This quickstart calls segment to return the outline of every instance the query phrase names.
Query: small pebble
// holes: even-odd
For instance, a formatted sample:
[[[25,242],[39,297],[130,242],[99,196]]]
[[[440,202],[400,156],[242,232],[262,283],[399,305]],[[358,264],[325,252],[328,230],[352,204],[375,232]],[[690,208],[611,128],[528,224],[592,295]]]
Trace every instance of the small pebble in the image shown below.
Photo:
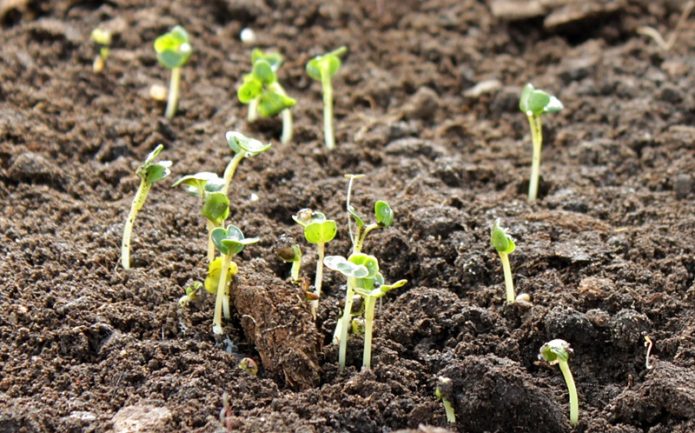
[[[250,28],[244,28],[240,33],[239,37],[240,37],[241,42],[245,44],[253,44],[256,42],[257,38],[255,32]]]

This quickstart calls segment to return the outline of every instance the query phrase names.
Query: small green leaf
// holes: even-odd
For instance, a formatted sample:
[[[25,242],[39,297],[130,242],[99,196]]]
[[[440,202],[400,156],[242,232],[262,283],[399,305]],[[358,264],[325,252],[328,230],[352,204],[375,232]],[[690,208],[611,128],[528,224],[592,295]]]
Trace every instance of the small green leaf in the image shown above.
[[[236,153],[243,152],[245,158],[252,157],[271,149],[271,144],[264,144],[258,140],[250,138],[236,131],[229,131],[225,134],[229,147]]]
[[[98,28],[93,29],[91,33],[90,37],[92,41],[99,45],[105,46],[109,46],[112,41],[112,33],[108,30],[102,28],[96,27]]]
[[[276,75],[270,63],[263,59],[258,59],[254,64],[252,73],[254,77],[266,85],[275,82],[277,79]]]
[[[349,257],[348,261],[356,265],[364,266],[368,271],[368,275],[364,278],[375,278],[379,272],[379,265],[378,261],[375,256],[370,255],[362,253],[354,253]]]
[[[516,249],[515,243],[511,236],[507,234],[505,229],[500,226],[500,221],[498,218],[493,225],[491,229],[491,245],[500,253],[510,254]]]
[[[172,186],[174,187],[182,185],[186,188],[186,191],[196,196],[200,196],[201,191],[209,190],[208,188],[208,184],[218,185],[221,181],[223,186],[224,181],[217,174],[210,172],[200,172],[198,173],[184,176],[177,180]]]
[[[283,62],[283,58],[281,54],[277,53],[266,53],[261,50],[257,48],[252,51],[251,58],[251,63],[255,65],[258,60],[263,60],[270,64],[273,69],[273,71],[277,71]]]
[[[304,233],[306,240],[310,243],[314,244],[327,243],[335,238],[337,231],[337,223],[333,220],[326,220],[322,222],[313,222],[304,227]]]
[[[358,228],[360,228],[364,226],[364,221],[353,206],[348,204],[347,209],[348,213],[352,216]]]
[[[380,200],[375,203],[375,214],[376,220],[379,225],[383,227],[390,227],[393,223],[394,215],[392,209],[388,203],[384,201]]]
[[[220,252],[226,255],[233,256],[240,253],[247,245],[253,244],[258,242],[259,238],[245,238],[241,230],[237,227],[231,224],[225,229],[220,227],[214,229],[211,233],[211,239]]]
[[[160,144],[151,152],[147,156],[145,160],[136,171],[137,175],[150,185],[166,177],[170,174],[171,161],[163,161],[155,162],[155,159],[163,149],[163,145]]]
[[[228,196],[224,193],[220,192],[213,192],[205,194],[205,198],[201,213],[201,214],[215,225],[220,225],[228,218],[230,211],[229,207],[230,203]]]
[[[330,269],[341,273],[347,277],[352,278],[363,278],[369,276],[369,270],[364,266],[355,264],[340,256],[326,256],[324,259],[324,265]]]
[[[312,79],[320,81],[322,79],[322,75],[326,74],[330,77],[333,77],[338,71],[342,65],[341,58],[347,51],[347,47],[341,47],[323,55],[316,56],[307,63],[306,68],[307,73]]]
[[[555,339],[544,344],[540,349],[539,357],[551,364],[556,364],[562,362],[568,362],[570,354],[572,353],[572,349],[567,341],[560,339]]]
[[[536,89],[529,82],[523,89],[520,98],[519,105],[520,111],[528,115],[538,116],[544,113],[553,113],[558,112],[563,109],[563,106],[559,99],[542,90]]]
[[[154,48],[156,52],[159,63],[165,67],[171,69],[185,65],[188,61],[192,52],[192,48],[189,42],[189,38],[187,32],[180,26],[175,26],[171,31],[160,36],[154,41]]]
[[[237,96],[239,100],[242,104],[248,104],[252,101],[256,99],[261,95],[263,87],[263,83],[258,79],[250,74],[246,74],[244,78],[242,85],[238,88],[237,92]]]
[[[283,94],[268,89],[264,89],[261,94],[258,106],[258,113],[263,117],[272,117],[284,110],[292,107],[296,104],[296,100]]]

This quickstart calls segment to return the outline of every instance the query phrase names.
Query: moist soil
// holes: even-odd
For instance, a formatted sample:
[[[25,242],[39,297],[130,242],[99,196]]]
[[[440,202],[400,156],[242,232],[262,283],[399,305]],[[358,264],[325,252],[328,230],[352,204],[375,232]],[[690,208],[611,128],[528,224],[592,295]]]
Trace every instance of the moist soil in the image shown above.
[[[694,23],[686,20],[668,52],[635,30],[651,25],[667,36],[676,26],[684,1],[592,2],[594,9],[566,17],[565,25],[552,25],[541,15],[511,22],[493,14],[489,3],[474,0],[290,1],[102,1],[0,2],[2,34],[0,77],[0,432],[214,432],[380,432],[435,427],[470,433],[503,432],[687,433],[695,431],[695,174]],[[350,337],[347,372],[340,374],[331,334],[342,307],[343,278],[328,270],[315,325],[301,290],[288,282],[289,266],[278,258],[277,250],[298,241],[304,250],[304,278],[313,279],[315,252],[290,217],[303,207],[318,209],[340,222],[338,237],[328,245],[328,254],[349,254],[345,211],[346,172],[366,174],[355,185],[353,205],[366,216],[378,198],[391,202],[396,225],[370,234],[364,250],[378,257],[387,280],[408,279],[408,285],[384,297],[378,306],[372,370],[361,372],[362,336]],[[196,199],[169,185],[179,176],[199,171],[222,172],[231,155],[223,135],[234,129],[274,144],[270,151],[242,163],[231,190],[233,223],[262,240],[235,259],[240,269],[233,285],[233,313],[220,339],[210,332],[214,298],[206,295],[183,310],[177,302],[187,286],[206,277],[205,230]],[[278,50],[287,58],[278,75],[290,95],[297,98],[295,143],[279,145],[279,119],[249,126],[234,93],[254,46]],[[148,98],[149,86],[168,80],[151,47],[155,37],[179,22],[190,32],[195,52],[184,71],[179,114],[170,122],[163,117],[163,104]],[[556,94],[566,105],[562,113],[545,116],[542,193],[536,204],[525,201],[531,152],[528,123],[518,109],[518,92],[527,81]],[[121,232],[138,180],[133,171],[158,142],[166,145],[162,157],[174,161],[172,177],[156,185],[136,223],[130,272],[118,267]],[[338,149],[330,153],[323,148],[320,86],[303,72],[308,58],[344,44],[350,51],[334,81]],[[569,426],[567,392],[559,368],[538,362],[538,348],[554,337],[567,340],[574,350],[570,363],[580,395],[580,425]],[[511,260],[516,286],[532,300],[504,306],[501,263],[489,243],[489,227],[499,217],[518,243]],[[92,73],[91,29],[102,24],[116,32],[105,73]],[[448,394],[457,414],[457,425],[447,426],[444,410],[433,394],[439,375],[451,379]],[[246,356],[261,367],[256,378],[236,366]],[[256,32],[256,44],[242,45],[237,35],[248,26]],[[655,342],[647,369],[644,336]]]

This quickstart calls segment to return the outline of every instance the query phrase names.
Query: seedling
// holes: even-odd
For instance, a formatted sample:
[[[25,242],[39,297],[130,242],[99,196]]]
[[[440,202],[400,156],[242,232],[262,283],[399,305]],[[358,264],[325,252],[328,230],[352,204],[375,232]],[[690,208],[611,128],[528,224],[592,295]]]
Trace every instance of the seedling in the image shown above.
[[[307,73],[312,79],[322,82],[323,102],[324,137],[326,146],[330,151],[335,147],[333,105],[333,95],[332,78],[338,71],[342,64],[341,57],[347,53],[347,47],[341,47],[333,51],[315,57],[308,62],[306,66]]]
[[[280,113],[282,117],[283,127],[281,143],[288,143],[292,140],[293,130],[293,122],[290,108],[296,104],[296,100],[288,96],[286,92],[277,79],[277,72],[283,61],[282,55],[275,53],[265,53],[258,49],[254,49],[251,56],[252,71],[243,77],[243,82],[236,93],[240,102],[249,106],[247,118],[247,122],[254,122],[258,116],[265,117],[272,117]]]
[[[259,369],[257,363],[251,358],[246,357],[241,360],[238,365],[239,368],[247,373],[252,376],[257,377]]]
[[[229,303],[230,299],[229,295],[228,274],[232,263],[232,258],[243,250],[245,246],[259,242],[259,238],[245,238],[241,230],[237,227],[230,224],[226,228],[218,227],[213,230],[211,236],[215,245],[220,252],[221,256],[220,275],[216,293],[216,302],[213,323],[213,332],[218,335],[223,333],[222,324],[222,319],[223,309],[226,319],[230,317]]]
[[[324,260],[324,264],[330,269],[339,272],[347,277],[347,288],[344,311],[339,323],[339,363],[341,373],[345,368],[348,333],[351,322],[352,306],[355,294],[362,296],[364,300],[364,330],[363,371],[371,368],[371,345],[373,333],[376,300],[382,297],[391,290],[401,287],[406,284],[407,280],[400,280],[393,284],[388,285],[384,283],[383,275],[379,272],[379,264],[376,257],[361,253],[354,253],[347,259],[341,256],[327,256]]]
[[[317,246],[317,258],[314,291],[315,300],[312,300],[310,306],[313,317],[316,318],[322,286],[323,274],[323,263],[325,251],[325,244],[331,241],[335,238],[337,231],[337,223],[333,220],[328,220],[323,212],[313,211],[310,209],[303,209],[293,216],[294,221],[303,227],[305,237],[308,242]]]
[[[130,250],[133,227],[137,215],[144,205],[150,190],[153,184],[167,177],[170,173],[171,161],[161,161],[155,162],[155,159],[163,149],[163,145],[160,144],[149,154],[137,170],[136,173],[141,179],[138,189],[135,195],[124,227],[121,250],[121,262],[124,269],[130,270]]]
[[[295,244],[290,247],[285,247],[278,250],[277,254],[283,261],[287,262],[292,263],[291,272],[290,276],[291,280],[294,284],[300,284],[300,274],[302,254],[301,250],[298,244]]]
[[[190,44],[188,34],[183,27],[176,25],[171,31],[160,36],[154,41],[154,48],[157,54],[157,58],[160,64],[166,68],[171,70],[171,76],[166,109],[165,114],[166,118],[172,119],[176,113],[179,97],[179,92],[181,76],[181,69],[188,61],[192,53],[192,48]]]
[[[500,221],[498,218],[493,225],[491,231],[491,244],[497,251],[500,257],[502,264],[505,282],[506,303],[511,303],[515,302],[516,298],[509,258],[509,255],[515,250],[516,246],[512,237],[507,234],[505,229],[500,226]]]
[[[185,308],[186,307],[197,298],[197,295],[199,291],[204,285],[197,280],[190,285],[185,288],[185,294],[180,298],[178,302],[181,308]]]
[[[349,178],[348,185],[346,203],[346,209],[348,213],[348,227],[350,236],[353,246],[353,253],[359,253],[362,249],[367,235],[375,229],[393,226],[394,214],[390,206],[386,201],[380,200],[376,201],[374,207],[375,218],[376,222],[366,225],[364,220],[351,204],[352,187],[354,180],[363,177],[363,175],[355,175],[349,174],[344,177]],[[353,221],[355,228],[353,231]]]
[[[570,371],[568,362],[570,355],[573,351],[570,347],[569,343],[561,339],[555,339],[544,344],[540,349],[539,358],[544,360],[552,365],[558,364],[564,378],[569,392],[570,416],[570,424],[575,427],[578,423],[579,415],[579,407],[577,391],[571,371]]]
[[[110,54],[110,47],[112,39],[112,35],[110,31],[102,28],[97,27],[91,33],[90,38],[99,48],[98,54],[95,58],[93,64],[93,72],[97,73],[101,73],[104,69],[106,65],[106,61]]]
[[[221,192],[227,195],[235,173],[239,165],[243,159],[253,157],[270,149],[272,144],[264,144],[258,140],[247,137],[240,133],[235,131],[228,131],[225,136],[229,147],[234,152],[234,156],[225,169],[223,178],[224,182]]]
[[[523,89],[520,97],[519,108],[527,116],[531,131],[533,146],[533,151],[531,173],[529,187],[528,201],[532,202],[536,200],[538,189],[540,173],[540,166],[542,147],[542,115],[546,113],[555,113],[563,110],[563,105],[559,99],[543,90],[535,89],[533,85],[529,83]]]
[[[215,257],[215,247],[210,235],[213,229],[222,225],[229,215],[229,200],[226,194],[219,192],[224,186],[224,180],[214,173],[208,172],[200,172],[195,174],[184,176],[174,183],[173,186],[183,185],[187,191],[201,200],[201,214],[206,218],[208,235],[208,261],[211,262]]]
[[[440,376],[437,379],[437,386],[435,391],[435,395],[437,399],[441,400],[445,410],[447,421],[450,424],[455,424],[456,422],[455,410],[449,398],[452,392],[452,380],[446,377]]]

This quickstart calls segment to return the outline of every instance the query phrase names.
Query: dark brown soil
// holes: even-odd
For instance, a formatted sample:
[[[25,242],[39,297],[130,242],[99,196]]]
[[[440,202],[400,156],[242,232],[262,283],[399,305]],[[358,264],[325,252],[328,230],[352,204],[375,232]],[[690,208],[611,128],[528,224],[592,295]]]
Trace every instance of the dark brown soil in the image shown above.
[[[559,369],[537,363],[538,348],[553,337],[569,340],[575,352],[570,362],[579,389],[581,408],[579,433],[690,433],[695,431],[695,101],[693,94],[695,23],[686,21],[672,50],[665,51],[635,29],[648,24],[667,34],[676,25],[683,1],[612,1],[608,9],[561,21],[539,17],[508,23],[494,16],[483,0],[283,1],[21,1],[0,2],[0,371],[0,432],[99,432],[104,431],[385,432],[427,425],[447,428],[443,408],[433,395],[438,375],[452,378],[458,432],[569,433],[567,392]],[[407,286],[385,297],[378,309],[372,372],[360,372],[362,339],[350,339],[347,374],[338,374],[337,348],[329,343],[341,307],[342,279],[328,271],[315,330],[300,290],[285,282],[290,268],[274,252],[296,239],[305,251],[304,275],[312,279],[314,254],[290,216],[303,207],[318,208],[342,223],[337,240],[328,245],[328,254],[346,254],[349,248],[344,211],[345,172],[369,175],[356,183],[354,204],[366,214],[375,199],[387,199],[396,211],[396,226],[373,234],[365,249],[379,258],[388,281],[407,277]],[[275,144],[270,152],[243,163],[232,189],[233,222],[262,241],[239,256],[233,320],[226,325],[227,338],[215,339],[211,332],[212,296],[181,310],[176,302],[187,285],[205,277],[205,234],[195,200],[165,181],[156,185],[136,224],[130,273],[117,267],[121,231],[137,182],[133,169],[158,142],[167,146],[163,156],[174,161],[173,178],[204,169],[221,173],[230,156],[223,136],[226,130],[239,130]],[[249,67],[250,46],[239,43],[239,31],[248,26],[256,30],[259,47],[278,49],[287,57],[279,77],[297,100],[295,145],[278,144],[279,120],[248,127],[234,86]],[[156,36],[178,22],[190,32],[195,52],[185,71],[179,116],[164,120],[162,105],[147,98],[149,85],[166,82],[168,74],[158,66],[151,45]],[[525,200],[531,148],[527,122],[517,107],[519,89],[528,81],[557,94],[566,110],[546,118],[542,198],[531,206]],[[329,154],[322,146],[320,88],[303,71],[309,57],[342,45],[351,49],[335,82],[338,149]],[[532,296],[533,305],[504,306],[501,264],[489,244],[489,225],[498,216],[509,229],[519,249],[510,257],[518,289]],[[117,32],[105,74],[93,74],[90,30],[104,22]],[[236,368],[243,356],[262,364],[258,378]],[[492,79],[500,81],[490,92],[470,94],[475,84]],[[654,340],[650,371],[645,367],[644,336]]]

